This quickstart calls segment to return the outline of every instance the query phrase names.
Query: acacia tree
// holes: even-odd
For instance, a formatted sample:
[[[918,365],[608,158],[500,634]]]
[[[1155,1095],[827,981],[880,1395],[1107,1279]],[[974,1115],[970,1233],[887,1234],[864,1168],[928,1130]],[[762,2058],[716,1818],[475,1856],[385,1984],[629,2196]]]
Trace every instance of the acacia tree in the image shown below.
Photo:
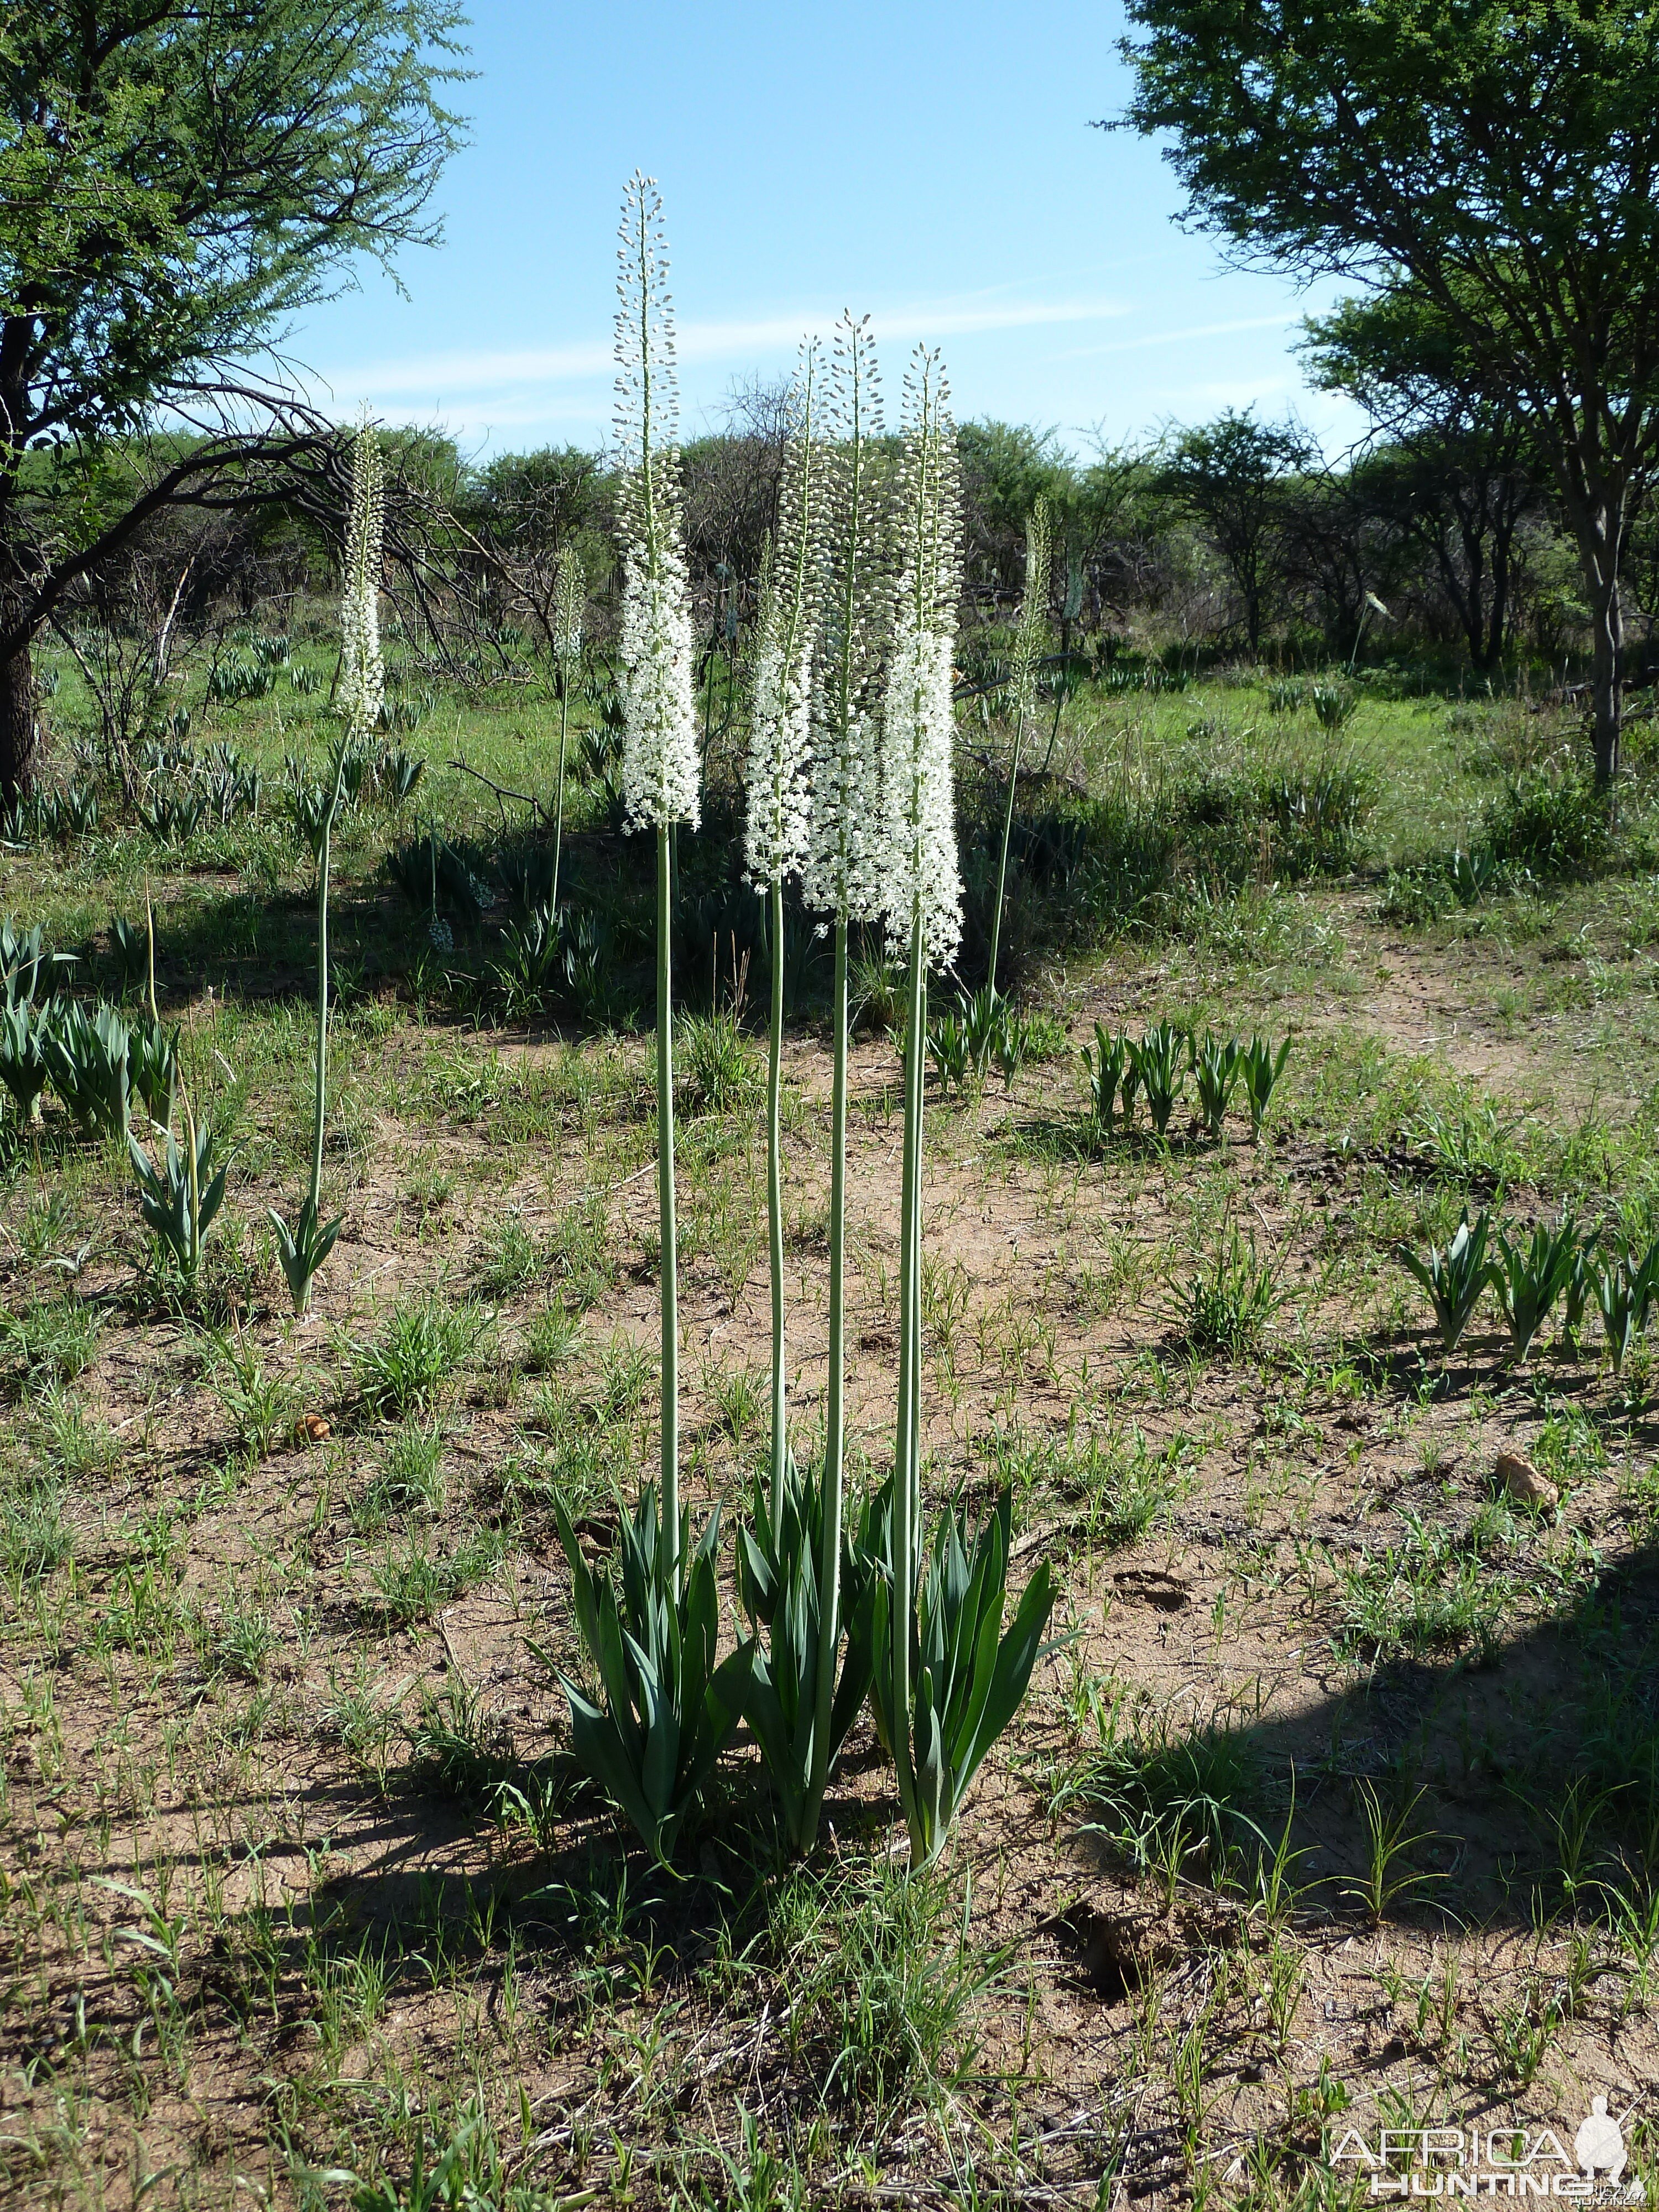
[[[1413,287],[1400,284],[1369,298],[1351,298],[1330,315],[1309,320],[1307,352],[1314,382],[1322,389],[1345,391],[1364,406],[1386,441],[1355,466],[1356,485],[1367,508],[1431,558],[1477,668],[1490,672],[1501,659],[1512,613],[1517,530],[1539,496],[1533,479],[1531,424],[1521,410],[1488,398],[1477,367],[1446,319]]]
[[[30,643],[82,576],[122,550],[150,518],[171,506],[227,507],[283,495],[286,471],[332,445],[327,424],[290,389],[271,350],[293,313],[349,286],[356,258],[437,238],[424,208],[459,128],[442,94],[457,76],[461,12],[450,0],[34,0],[0,11],[0,802],[27,788],[36,744]],[[137,465],[112,503],[106,459],[114,445]]]
[[[1610,783],[1619,767],[1622,629],[1619,570],[1627,531],[1659,459],[1659,13],[1638,0],[1128,0],[1133,34],[1122,43],[1136,89],[1124,121],[1144,132],[1172,132],[1169,158],[1188,192],[1188,219],[1226,239],[1238,255],[1310,276],[1351,276],[1374,291],[1408,281],[1447,321],[1491,398],[1523,409],[1556,483],[1581,563],[1594,627],[1594,732],[1597,780]]]
[[[1163,471],[1163,487],[1186,509],[1206,525],[1239,594],[1250,652],[1258,651],[1266,602],[1273,575],[1275,542],[1288,483],[1314,458],[1308,440],[1293,427],[1259,423],[1248,409],[1242,414],[1228,410],[1214,423],[1186,429],[1175,441]]]

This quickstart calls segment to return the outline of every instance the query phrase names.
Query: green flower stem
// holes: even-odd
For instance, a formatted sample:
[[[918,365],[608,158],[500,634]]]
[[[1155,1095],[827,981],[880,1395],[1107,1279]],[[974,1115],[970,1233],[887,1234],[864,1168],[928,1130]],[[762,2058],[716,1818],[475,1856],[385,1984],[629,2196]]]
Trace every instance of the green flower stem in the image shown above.
[[[1002,834],[996,899],[994,903],[989,962],[989,983],[994,996],[997,993],[1000,940],[1003,914],[1012,819],[1024,737],[1024,710],[1023,701],[1017,716],[1008,794]]]
[[[558,892],[564,807],[568,712],[568,672],[562,669],[560,678],[560,735],[556,796],[556,825],[550,908],[556,922],[558,910]]]
[[[313,1139],[309,1200],[313,1218],[319,1217],[325,1115],[328,1011],[328,901],[333,808],[331,805],[324,819],[319,862],[318,1034],[316,1051]]]
[[[772,1427],[770,1496],[773,1530],[781,1527],[787,1447],[781,1105],[783,1013],[784,918],[781,878],[772,883],[769,899],[772,959],[768,1125],[769,1162],[768,1197],[772,1311]]]
[[[845,1421],[845,1224],[848,1035],[848,925],[844,915],[837,918],[831,1016],[834,1038],[829,1323],[829,1380],[823,1480],[823,1505],[819,1572],[819,1638],[811,1769],[802,1832],[814,1834],[827,1781],[837,1644],[840,1634],[839,1585],[843,1515]]]
[[[318,863],[319,874],[318,1035],[316,1056],[313,1141],[309,1200],[313,1224],[319,1221],[325,1115],[328,1013],[328,914],[332,828],[342,795],[347,746],[343,742],[339,750],[329,803],[324,815]],[[309,1304],[309,1286],[307,1283],[306,1304]]]
[[[917,1800],[913,1759],[910,1662],[915,1597],[915,1567],[921,1516],[920,1471],[920,1290],[922,1095],[927,1003],[925,951],[919,905],[912,932],[909,1015],[906,1036],[905,1103],[902,1198],[899,1374],[891,1527],[892,1731],[900,1801],[911,1840],[913,1865],[921,1865],[927,1855]]]
[[[672,1587],[677,1602],[679,1592],[680,1537],[678,1480],[677,1245],[671,977],[672,888],[671,834],[665,823],[657,830],[658,924],[657,1004],[657,1056],[661,1325],[661,1498]]]

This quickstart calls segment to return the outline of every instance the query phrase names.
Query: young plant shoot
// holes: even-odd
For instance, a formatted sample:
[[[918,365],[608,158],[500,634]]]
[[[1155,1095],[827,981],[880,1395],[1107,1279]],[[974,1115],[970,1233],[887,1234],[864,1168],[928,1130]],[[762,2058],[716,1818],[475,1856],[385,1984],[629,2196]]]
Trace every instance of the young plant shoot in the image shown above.
[[[1006,896],[1012,829],[1026,721],[1036,708],[1036,672],[1046,638],[1051,550],[1048,508],[1046,498],[1039,495],[1028,518],[1024,580],[1018,621],[1010,678],[1014,733],[992,927],[988,986],[994,1000],[998,994],[1000,944]]]

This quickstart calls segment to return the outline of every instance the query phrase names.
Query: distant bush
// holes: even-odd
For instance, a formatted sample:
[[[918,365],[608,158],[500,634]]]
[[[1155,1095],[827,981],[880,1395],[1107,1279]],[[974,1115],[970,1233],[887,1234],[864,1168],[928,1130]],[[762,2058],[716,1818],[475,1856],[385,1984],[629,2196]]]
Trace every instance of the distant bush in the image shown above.
[[[1594,873],[1608,861],[1614,832],[1610,805],[1582,767],[1559,760],[1508,776],[1499,794],[1487,805],[1483,822],[1483,841],[1498,860],[1522,863],[1540,875],[1560,877]]]

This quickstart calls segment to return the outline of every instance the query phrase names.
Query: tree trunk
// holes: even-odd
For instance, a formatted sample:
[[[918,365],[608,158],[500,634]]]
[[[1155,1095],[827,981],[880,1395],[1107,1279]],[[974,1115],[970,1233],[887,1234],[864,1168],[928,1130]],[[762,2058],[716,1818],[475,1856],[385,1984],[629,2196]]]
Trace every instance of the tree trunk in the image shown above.
[[[1598,788],[1609,789],[1620,770],[1623,628],[1619,576],[1627,514],[1624,489],[1595,476],[1586,468],[1577,484],[1569,477],[1564,486],[1566,512],[1576,538],[1586,594],[1590,609],[1593,646],[1591,694],[1595,774]]]
[[[1621,666],[1623,640],[1622,611],[1615,566],[1605,585],[1598,575],[1592,599],[1593,653],[1591,696],[1595,781],[1599,788],[1611,787],[1619,775],[1621,728]]]
[[[37,734],[31,653],[26,645],[0,665],[0,811],[8,811],[31,789],[34,775]]]
[[[1501,665],[1509,626],[1513,525],[1494,527],[1492,563],[1492,590],[1486,665],[1489,671]]]

